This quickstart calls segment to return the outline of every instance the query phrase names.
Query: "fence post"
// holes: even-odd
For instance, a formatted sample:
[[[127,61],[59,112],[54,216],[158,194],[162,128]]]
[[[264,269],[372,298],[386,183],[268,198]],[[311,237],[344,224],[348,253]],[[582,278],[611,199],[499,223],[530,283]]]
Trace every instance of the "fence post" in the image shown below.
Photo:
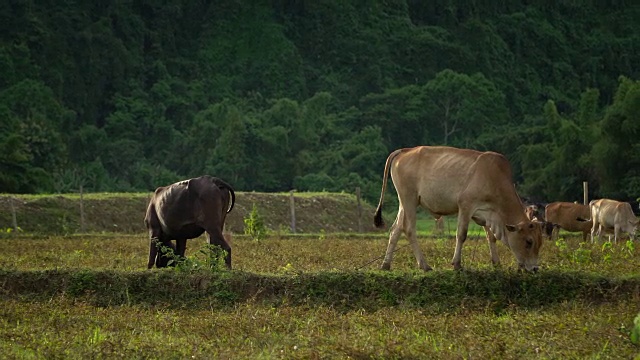
[[[296,234],[296,225],[295,210],[294,191],[295,190],[291,190],[290,193],[290,204],[291,224],[291,229],[292,233]]]
[[[356,187],[357,207],[357,216],[358,232],[361,233],[363,232],[362,223],[362,215],[361,196],[361,192],[360,187]]]
[[[14,197],[10,197],[9,200],[11,209],[12,217],[12,224],[14,232],[17,232],[18,230],[17,220],[16,211],[14,204]]]
[[[80,229],[81,233],[85,233],[85,216],[84,212],[83,195],[83,187],[84,186],[80,185]]]
[[[584,205],[588,205],[588,182],[584,181],[583,182],[583,203]]]

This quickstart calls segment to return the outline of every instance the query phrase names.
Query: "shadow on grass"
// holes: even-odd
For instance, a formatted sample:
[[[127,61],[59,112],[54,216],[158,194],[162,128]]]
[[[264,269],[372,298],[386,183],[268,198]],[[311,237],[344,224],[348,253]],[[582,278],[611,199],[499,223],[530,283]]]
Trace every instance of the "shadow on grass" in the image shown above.
[[[84,270],[17,271],[0,269],[0,294],[4,297],[32,301],[47,301],[56,297],[66,297],[100,306],[138,305],[198,308],[224,307],[243,302],[263,302],[271,305],[310,306],[319,305],[330,306],[339,310],[364,309],[372,311],[380,308],[397,306],[428,308],[433,311],[447,312],[483,308],[498,312],[511,306],[534,308],[570,301],[583,301],[591,303],[637,301],[640,297],[640,275],[614,278],[591,274],[572,272],[547,272],[532,274],[504,270],[482,271],[390,272],[374,271],[262,274],[234,271],[209,272],[205,271],[184,272],[168,269],[162,270],[127,272]]]

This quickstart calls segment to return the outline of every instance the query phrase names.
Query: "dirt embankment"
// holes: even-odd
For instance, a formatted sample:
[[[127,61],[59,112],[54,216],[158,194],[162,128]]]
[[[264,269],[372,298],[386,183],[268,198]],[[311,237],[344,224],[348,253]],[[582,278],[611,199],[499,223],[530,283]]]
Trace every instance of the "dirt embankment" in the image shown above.
[[[82,209],[79,195],[0,195],[0,231],[4,232],[13,227],[13,212],[18,226],[22,231],[49,234],[67,234],[81,232],[81,212],[84,212],[84,232],[110,232],[137,233],[146,231],[143,221],[150,194],[84,194],[82,202]],[[359,212],[356,196],[350,194],[328,193],[307,194],[303,193],[295,193],[293,202],[294,208],[296,233],[339,232],[374,232],[372,217],[375,209],[372,205],[362,202]],[[290,194],[281,194],[246,192],[237,192],[235,207],[227,218],[226,229],[236,233],[244,233],[244,219],[248,217],[255,203],[259,215],[268,229],[284,233],[291,232],[292,219]]]

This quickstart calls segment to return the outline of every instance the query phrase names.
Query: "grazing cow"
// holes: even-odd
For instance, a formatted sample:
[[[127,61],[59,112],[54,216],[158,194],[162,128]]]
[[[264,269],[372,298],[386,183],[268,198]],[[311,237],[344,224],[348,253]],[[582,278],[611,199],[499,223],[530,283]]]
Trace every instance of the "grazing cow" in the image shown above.
[[[537,220],[545,221],[545,206],[548,204],[541,202],[535,202],[523,197],[522,200],[525,207],[525,211],[527,216],[530,220],[538,219]]]
[[[441,146],[418,146],[420,147],[400,149],[393,152],[387,158],[384,171],[381,196],[374,218],[374,223],[378,228],[384,225],[381,214],[383,202],[389,171],[398,195],[399,203],[399,210],[395,221],[391,228],[388,247],[380,269],[390,269],[394,251],[401,233],[405,233],[411,245],[419,267],[426,271],[433,269],[426,263],[416,239],[416,217],[417,207],[421,206],[436,217],[457,214],[456,248],[452,262],[454,269],[461,269],[461,252],[462,246],[467,237],[468,227],[471,220],[484,227],[489,244],[492,262],[498,265],[499,259],[495,243],[497,237],[512,251],[520,267],[533,272],[538,271],[538,256],[542,241],[541,226],[543,222],[529,220],[526,216],[523,205],[512,182],[512,173],[510,164],[503,155],[493,152],[485,152]]]
[[[579,218],[586,219],[590,217],[590,211],[589,206],[578,203],[566,202],[555,202],[548,204],[545,208],[545,217],[547,222],[555,224],[558,227],[569,232],[582,232],[583,241],[586,241],[587,235],[590,231],[592,226],[592,221],[580,221]],[[550,238],[555,239],[558,231],[556,229]]]
[[[220,179],[206,175],[178,182],[171,185],[157,188],[149,203],[144,221],[149,232],[151,241],[148,264],[148,269],[152,268],[155,262],[157,267],[166,267],[169,260],[158,251],[160,245],[172,248],[178,256],[184,257],[186,248],[186,240],[199,237],[205,230],[210,244],[219,246],[226,251],[225,262],[227,267],[231,269],[231,248],[229,243],[224,237],[222,232],[226,216],[233,208],[235,201],[235,194],[233,188],[228,184]],[[171,240],[176,240],[176,247],[172,244]]]
[[[591,233],[591,239],[594,243],[594,236],[597,229],[598,240],[601,240],[602,231],[609,232],[613,231],[614,235],[614,242],[617,242],[618,237],[622,235],[621,232],[627,232],[633,241],[639,220],[634,214],[630,204],[626,202],[620,202],[615,200],[605,199],[592,200],[589,205],[592,224]]]

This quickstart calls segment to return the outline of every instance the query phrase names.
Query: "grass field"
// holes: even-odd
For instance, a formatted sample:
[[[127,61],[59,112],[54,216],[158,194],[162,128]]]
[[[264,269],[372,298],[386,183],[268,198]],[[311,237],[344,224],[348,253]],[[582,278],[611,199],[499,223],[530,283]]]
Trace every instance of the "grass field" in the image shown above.
[[[187,254],[192,261],[177,269],[145,270],[148,242],[144,235],[2,236],[3,255],[0,259],[0,351],[4,358],[30,359],[115,358],[327,359],[476,358],[522,359],[533,358],[570,358],[633,359],[640,351],[628,337],[640,308],[640,252],[632,242],[613,244],[580,244],[577,238],[565,237],[542,246],[542,270],[537,274],[515,272],[512,256],[504,246],[498,245],[503,266],[497,269],[490,265],[488,247],[482,236],[472,236],[463,249],[464,272],[451,271],[454,239],[420,237],[421,246],[435,271],[428,273],[417,271],[412,253],[402,239],[390,272],[377,271],[387,244],[383,236],[321,234],[302,236],[272,236],[259,242],[237,234],[233,239],[233,271],[208,269],[203,237],[188,242]]]

